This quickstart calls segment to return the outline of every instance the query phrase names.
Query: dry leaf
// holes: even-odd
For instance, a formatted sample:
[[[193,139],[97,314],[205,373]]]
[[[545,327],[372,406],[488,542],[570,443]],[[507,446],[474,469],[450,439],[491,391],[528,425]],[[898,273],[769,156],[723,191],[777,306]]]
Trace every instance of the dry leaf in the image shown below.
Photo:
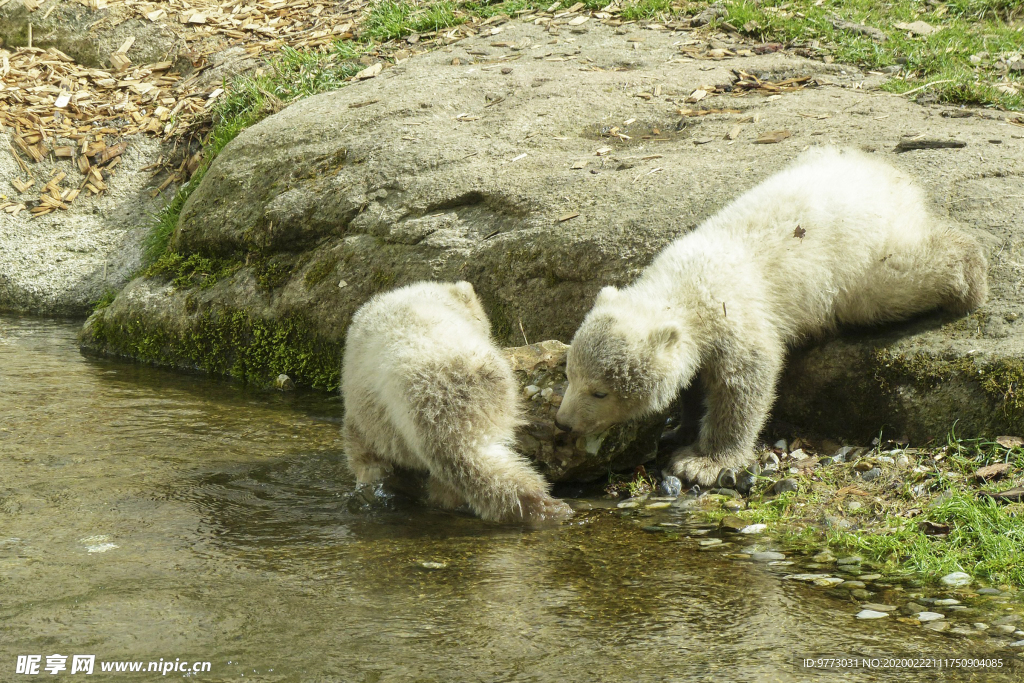
[[[383,66],[383,62],[378,62],[362,70],[355,75],[355,78],[361,80],[372,78],[381,73]]]
[[[694,103],[699,101],[708,95],[708,91],[701,89],[697,89],[692,92],[690,96],[685,101],[689,103]]]
[[[979,468],[974,474],[975,478],[981,481],[989,481],[1001,478],[1007,474],[1012,468],[1012,463],[998,463]]]
[[[996,442],[1000,445],[1006,448],[1015,448],[1024,446],[1024,439],[1016,436],[996,436]]]
[[[743,127],[739,124],[735,124],[725,135],[725,139],[730,140],[735,140],[739,135]]]

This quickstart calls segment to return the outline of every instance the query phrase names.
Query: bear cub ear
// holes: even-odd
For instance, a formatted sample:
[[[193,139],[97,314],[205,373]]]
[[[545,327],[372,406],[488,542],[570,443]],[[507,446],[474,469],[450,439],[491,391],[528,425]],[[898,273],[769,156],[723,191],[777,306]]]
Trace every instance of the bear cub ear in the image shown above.
[[[664,323],[652,331],[648,336],[648,341],[652,348],[663,350],[672,350],[678,345],[682,338],[682,329],[677,323]]]
[[[618,297],[619,291],[613,286],[606,286],[600,290],[596,300],[596,304],[610,303]]]

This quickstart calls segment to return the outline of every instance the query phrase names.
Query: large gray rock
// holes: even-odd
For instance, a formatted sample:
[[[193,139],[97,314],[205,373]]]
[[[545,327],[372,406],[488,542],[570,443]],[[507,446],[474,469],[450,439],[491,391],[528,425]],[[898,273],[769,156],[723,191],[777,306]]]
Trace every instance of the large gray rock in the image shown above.
[[[283,372],[302,383],[334,388],[344,333],[352,313],[375,292],[420,279],[471,280],[483,298],[499,340],[508,346],[523,338],[569,340],[602,285],[628,283],[663,246],[816,143],[866,147],[920,179],[939,215],[948,214],[981,240],[991,257],[992,299],[984,309],[963,320],[924,319],[899,327],[854,332],[795,353],[781,386],[776,416],[803,428],[865,439],[883,427],[916,440],[943,438],[955,421],[958,435],[1024,430],[1019,386],[1024,377],[1024,323],[1018,317],[1024,268],[1022,129],[987,113],[955,119],[874,89],[881,77],[779,54],[710,61],[686,59],[678,49],[693,39],[685,33],[585,25],[556,37],[533,24],[508,23],[499,35],[479,37],[400,64],[365,82],[299,102],[240,135],[222,152],[186,206],[171,245],[174,250],[211,259],[206,272],[177,287],[160,278],[133,281],[111,306],[91,318],[82,335],[86,349],[173,365],[195,367],[265,382]],[[826,73],[811,87],[770,99],[762,93],[709,95],[695,104],[685,102],[695,90],[734,83],[736,68],[769,80]],[[907,134],[964,141],[967,148],[916,151],[898,155],[889,151]],[[755,144],[757,137],[781,129],[793,134],[779,144]],[[697,107],[742,110],[701,116],[679,113]]]

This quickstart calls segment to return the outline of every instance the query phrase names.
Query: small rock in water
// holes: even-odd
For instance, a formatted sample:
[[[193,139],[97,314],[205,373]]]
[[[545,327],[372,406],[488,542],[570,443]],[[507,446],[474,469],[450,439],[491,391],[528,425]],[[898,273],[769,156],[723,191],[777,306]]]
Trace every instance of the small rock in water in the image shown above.
[[[735,511],[742,510],[745,506],[741,501],[733,499],[728,500],[722,502],[722,507],[728,510]]]
[[[891,612],[897,610],[896,606],[884,604],[876,603],[865,603],[861,605],[862,609],[865,609],[882,612]]]
[[[446,568],[448,566],[446,562],[424,561],[420,562],[420,566],[426,569],[433,570],[437,570]]]
[[[852,526],[852,522],[844,518],[833,515],[825,515],[825,522],[827,526],[837,528],[849,528]]]
[[[874,581],[883,577],[879,574],[865,574],[859,576],[859,579],[863,581]]]
[[[857,555],[841,558],[836,561],[837,565],[858,565],[863,562],[863,558]]]
[[[862,589],[866,587],[866,584],[860,581],[854,580],[849,580],[844,583],[844,587],[851,589]]]
[[[680,479],[674,476],[668,475],[658,484],[657,491],[658,496],[673,497],[680,495],[682,489],[682,485]]]
[[[914,615],[919,621],[924,622],[934,621],[944,619],[945,615],[940,613],[925,611],[917,613],[918,614]]]
[[[771,551],[765,551],[761,552],[757,552],[751,553],[751,559],[757,561],[761,561],[784,560],[786,556],[782,553]]]
[[[985,623],[981,622],[976,622],[971,625],[978,630],[984,631],[989,629],[989,625]]]
[[[934,605],[940,606],[961,605],[960,601],[952,598],[948,598],[944,599],[939,599],[935,600]]]
[[[620,509],[630,509],[635,508],[639,506],[643,499],[642,497],[637,497],[635,498],[630,498],[626,500],[619,502],[616,507]]]
[[[905,604],[900,610],[901,613],[908,616],[912,616],[927,611],[926,606],[913,602]]]
[[[968,586],[972,582],[972,578],[969,574],[962,572],[954,572],[942,577],[940,580],[942,584],[955,588]]]
[[[699,541],[699,545],[702,547],[709,547],[722,544],[724,542],[720,539],[715,538],[712,538]]]
[[[805,573],[803,574],[796,574],[786,575],[785,579],[801,581],[812,582],[818,579],[827,578],[831,578],[829,574],[813,574]]]
[[[719,488],[732,489],[736,489],[737,475],[735,470],[731,468],[724,468],[719,472],[716,483]]]
[[[984,588],[979,588],[976,592],[981,595],[994,595],[996,596],[1003,595],[1003,591],[995,588],[986,587]]]
[[[770,495],[776,495],[788,492],[797,491],[799,488],[798,482],[794,479],[790,478],[785,478],[775,483],[769,491]]]
[[[295,385],[291,378],[286,374],[281,374],[274,380],[274,387],[279,390],[286,391],[295,390]]]
[[[732,515],[727,515],[721,519],[719,526],[724,530],[737,532],[747,526],[747,521],[739,517]]]
[[[739,530],[739,533],[744,534],[757,534],[762,532],[766,530],[767,525],[762,523],[748,525]]]
[[[894,458],[887,456],[878,456],[876,459],[877,462],[889,465],[895,464]]]
[[[827,577],[814,580],[813,583],[818,586],[831,588],[839,585],[840,584],[845,583],[843,579],[836,577]]]
[[[855,589],[850,591],[850,595],[855,598],[859,600],[864,600],[869,598],[873,595],[871,592],[864,589]]]
[[[933,621],[931,622],[923,623],[922,626],[924,628],[935,631],[944,631],[949,628],[949,624],[943,621]]]
[[[1020,641],[1016,641],[1009,644],[1009,647],[1018,648],[1024,648],[1024,640],[1018,640]]]
[[[884,618],[888,616],[887,612],[873,611],[875,610],[864,609],[856,615],[856,619],[875,619]]]
[[[881,476],[882,472],[879,468],[876,467],[864,472],[861,477],[864,481],[869,482],[874,480]]]
[[[713,495],[720,495],[730,497],[728,498],[738,499],[742,498],[741,494],[734,489],[726,488],[714,488],[708,490],[706,494]]]
[[[1000,625],[995,625],[995,629],[999,632],[1006,634],[1011,634],[1015,632],[1016,628],[1011,625],[1002,624]]]
[[[836,558],[827,550],[818,553],[811,558],[815,562],[824,563],[828,563],[835,562]]]
[[[648,510],[653,510],[666,509],[672,507],[672,502],[666,501],[658,501],[649,503],[644,508]]]

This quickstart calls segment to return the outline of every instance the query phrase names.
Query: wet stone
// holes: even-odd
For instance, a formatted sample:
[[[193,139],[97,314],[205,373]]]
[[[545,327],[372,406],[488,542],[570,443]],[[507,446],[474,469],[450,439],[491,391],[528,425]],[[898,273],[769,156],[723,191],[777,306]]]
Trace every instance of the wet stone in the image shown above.
[[[924,622],[935,621],[945,619],[945,615],[940,613],[924,611],[918,613],[914,615],[919,621]]]
[[[756,534],[761,533],[767,529],[767,525],[762,523],[757,524],[752,524],[740,529],[739,533],[744,534]]]
[[[722,507],[728,510],[735,511],[742,510],[745,506],[741,501],[737,500],[727,500],[722,503]]]
[[[989,629],[989,625],[985,623],[981,622],[976,622],[971,625],[975,628],[980,631],[984,631]]]
[[[963,572],[954,572],[942,577],[940,580],[942,584],[952,587],[964,587],[970,585],[972,578],[970,575]]]
[[[781,553],[770,551],[765,551],[763,552],[757,552],[751,553],[751,559],[758,561],[785,560],[785,555]]]
[[[1021,620],[1020,616],[1015,614],[1011,614],[1000,618],[993,621],[993,625],[1010,625],[1015,624]]]
[[[281,374],[274,380],[274,387],[281,391],[290,391],[296,389],[293,381],[287,374]]]
[[[922,626],[924,628],[935,631],[944,631],[949,628],[949,624],[943,621],[932,621],[934,622],[923,623]]]
[[[666,509],[672,506],[672,502],[662,501],[658,501],[649,503],[644,508],[648,510],[653,510]]]
[[[859,600],[863,600],[871,597],[874,594],[869,591],[862,589],[855,589],[850,591],[850,595],[855,598]]]
[[[999,625],[994,625],[994,629],[998,632],[1006,634],[1013,634],[1016,630],[1015,626],[1004,624]]]
[[[699,546],[704,547],[710,547],[723,544],[722,539],[712,538],[699,541]]]
[[[864,609],[882,612],[890,612],[894,611],[898,608],[893,605],[882,604],[878,603],[865,603],[860,606]]]
[[[862,589],[866,587],[866,584],[860,581],[854,580],[849,580],[844,583],[844,587],[851,589]]]
[[[856,615],[856,618],[864,620],[867,619],[878,619],[887,617],[889,615],[885,612],[877,611],[866,609],[864,609]]]
[[[859,579],[863,581],[874,581],[883,577],[879,574],[864,574],[859,576]]]
[[[911,602],[900,608],[900,612],[905,615],[911,616],[928,611],[925,606],[917,603]]]
[[[935,605],[940,606],[961,605],[960,601],[952,598],[947,598],[943,599],[936,599],[934,603]]]
[[[681,493],[682,487],[680,479],[674,476],[668,475],[658,484],[657,493],[659,496],[672,497],[676,497]]]
[[[998,596],[1003,595],[1003,591],[995,588],[986,587],[982,588],[978,588],[976,592],[981,595]]]
[[[727,515],[721,519],[719,525],[723,530],[737,532],[747,526],[747,521],[739,517],[732,515]]]
[[[836,559],[829,551],[825,550],[816,554],[811,558],[815,562],[824,563],[828,563],[835,562]]]
[[[858,565],[863,562],[863,558],[859,556],[855,555],[837,559],[836,564],[841,566],[846,565]]]
[[[832,588],[844,583],[843,579],[836,577],[825,577],[813,581],[814,585],[822,587]]]

